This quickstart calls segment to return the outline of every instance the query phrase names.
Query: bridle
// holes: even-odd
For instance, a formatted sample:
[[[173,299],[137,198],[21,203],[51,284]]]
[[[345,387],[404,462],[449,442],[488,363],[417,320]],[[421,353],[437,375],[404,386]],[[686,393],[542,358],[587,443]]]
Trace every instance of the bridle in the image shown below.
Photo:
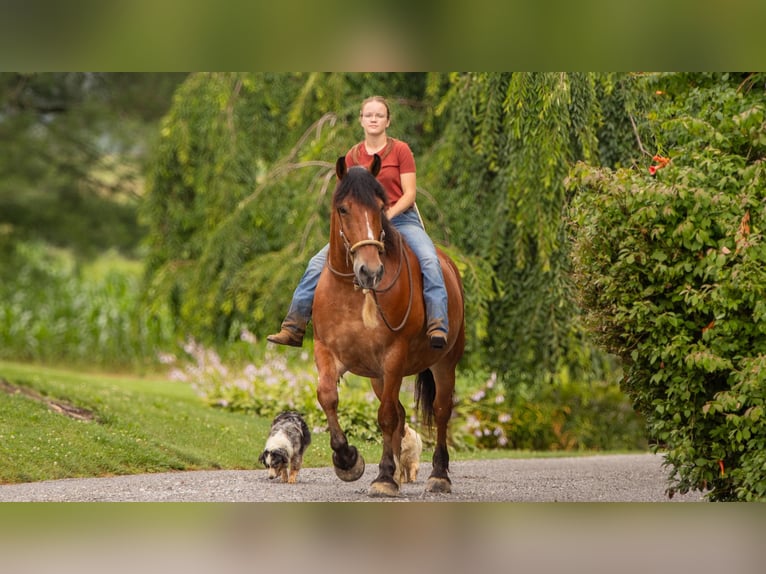
[[[341,227],[340,235],[346,248],[348,255],[353,256],[358,248],[368,245],[372,245],[377,247],[379,254],[385,254],[385,246],[384,242],[385,238],[385,231],[381,229],[380,240],[370,239],[365,239],[357,242],[352,245],[350,243],[343,232]]]
[[[399,265],[390,283],[385,288],[363,288],[364,293],[371,292],[374,298],[376,306],[386,326],[393,332],[399,332],[407,322],[412,308],[413,296],[413,281],[409,258],[407,257],[404,246],[404,239],[399,236]],[[409,292],[408,306],[404,317],[398,326],[392,326],[384,314],[377,297],[381,293],[385,293],[393,287],[401,275],[403,259],[407,264]],[[359,248],[368,245],[376,246],[380,255],[385,254],[385,230],[381,229],[380,240],[366,239],[351,244],[343,231],[342,218],[338,209],[338,217],[340,228],[339,234],[346,249],[346,258],[347,264],[352,264],[352,260],[355,253]],[[336,276],[344,278],[355,278],[355,273],[344,273],[331,266],[329,254],[326,259],[326,266]],[[359,289],[359,285],[354,281],[355,288]]]

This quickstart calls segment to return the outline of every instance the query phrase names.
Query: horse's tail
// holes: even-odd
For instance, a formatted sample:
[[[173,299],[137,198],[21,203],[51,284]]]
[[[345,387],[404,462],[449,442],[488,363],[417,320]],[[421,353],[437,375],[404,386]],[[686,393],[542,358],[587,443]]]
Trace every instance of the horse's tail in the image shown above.
[[[433,425],[434,409],[433,405],[436,394],[436,388],[434,376],[430,369],[426,369],[418,374],[415,384],[415,392],[416,410],[420,410],[421,422],[430,429]]]

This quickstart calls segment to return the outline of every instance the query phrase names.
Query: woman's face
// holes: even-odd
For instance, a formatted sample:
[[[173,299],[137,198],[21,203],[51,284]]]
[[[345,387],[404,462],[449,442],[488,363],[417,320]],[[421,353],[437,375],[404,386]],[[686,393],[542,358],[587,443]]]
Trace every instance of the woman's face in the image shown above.
[[[379,135],[385,132],[390,122],[386,105],[384,103],[376,101],[371,101],[364,105],[361,112],[360,122],[367,135]]]

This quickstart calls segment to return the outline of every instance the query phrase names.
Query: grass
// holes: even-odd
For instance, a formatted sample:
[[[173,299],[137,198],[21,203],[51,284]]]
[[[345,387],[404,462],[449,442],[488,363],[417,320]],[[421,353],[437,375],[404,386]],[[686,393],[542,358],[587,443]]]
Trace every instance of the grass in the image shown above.
[[[188,385],[159,378],[143,378],[105,374],[81,373],[9,362],[0,362],[0,377],[12,384],[33,389],[45,397],[66,401],[73,405],[93,412],[96,420],[89,422],[76,420],[52,410],[45,404],[22,393],[8,394],[0,391],[0,483],[25,482],[73,477],[102,476],[179,470],[260,468],[257,459],[268,432],[270,420],[212,408],[204,404]],[[331,464],[331,453],[327,436],[318,434],[306,454],[305,466],[323,466]],[[358,445],[366,460],[376,460],[379,456],[378,445]]]
[[[0,483],[29,482],[64,478],[209,469],[260,469],[257,458],[268,434],[270,419],[209,407],[193,390],[190,385],[158,376],[144,377],[86,372],[4,361],[0,361],[0,379],[19,387],[33,390],[43,399],[61,401],[92,412],[94,421],[77,420],[50,408],[46,403],[21,392],[10,394],[0,391]],[[587,451],[564,451],[542,452],[501,450],[457,451],[450,448],[451,460],[593,455]],[[328,433],[315,433],[303,463],[306,467],[331,466],[331,452]],[[380,444],[353,440],[367,463],[376,463],[380,457]],[[425,448],[421,460],[430,461],[433,452]]]

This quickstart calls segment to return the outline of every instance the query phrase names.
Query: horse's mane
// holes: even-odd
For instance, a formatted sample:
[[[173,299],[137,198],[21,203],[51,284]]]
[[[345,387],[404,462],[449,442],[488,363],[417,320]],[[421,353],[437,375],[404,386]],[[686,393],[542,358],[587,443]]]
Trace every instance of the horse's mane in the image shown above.
[[[333,209],[337,208],[340,203],[349,197],[366,207],[373,209],[378,209],[378,200],[382,200],[384,205],[389,205],[388,198],[382,186],[372,173],[360,166],[351,167],[338,184],[333,195]],[[398,247],[399,233],[383,213],[382,224],[385,235],[385,242],[387,252]]]

